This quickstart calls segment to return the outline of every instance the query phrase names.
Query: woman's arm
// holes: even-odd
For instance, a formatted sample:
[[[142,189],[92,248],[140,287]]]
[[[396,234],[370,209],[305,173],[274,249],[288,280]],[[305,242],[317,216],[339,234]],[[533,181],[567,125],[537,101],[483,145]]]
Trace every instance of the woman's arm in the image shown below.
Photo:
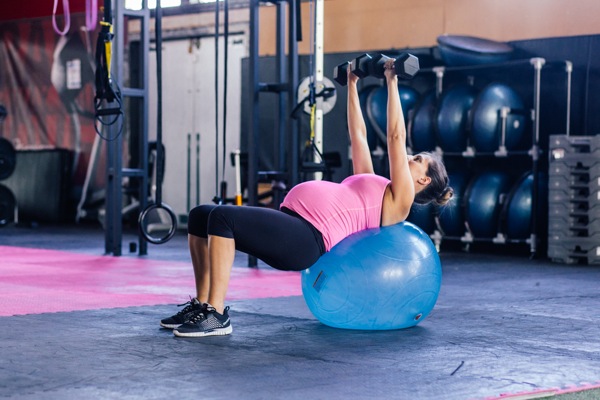
[[[347,112],[347,118],[350,142],[351,144],[351,153],[353,169],[354,174],[367,173],[375,173],[367,140],[367,131],[360,105],[357,84],[359,78],[352,72],[350,66],[348,68],[348,89]]]
[[[384,198],[382,218],[382,225],[391,225],[405,220],[409,213],[415,196],[415,188],[409,166],[409,158],[406,148],[406,128],[398,90],[398,79],[393,68],[393,58],[385,64],[385,73],[388,93],[387,114],[387,142],[390,171],[391,185]]]

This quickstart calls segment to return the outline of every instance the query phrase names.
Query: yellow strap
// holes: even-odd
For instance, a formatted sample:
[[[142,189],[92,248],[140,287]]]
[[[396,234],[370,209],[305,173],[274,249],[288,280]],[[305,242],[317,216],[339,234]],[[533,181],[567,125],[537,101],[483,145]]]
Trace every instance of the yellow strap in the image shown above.
[[[311,141],[314,139],[315,135],[315,129],[316,109],[316,104],[313,104],[311,107],[310,122],[310,137]]]
[[[111,77],[111,70],[112,48],[112,41],[110,40],[105,40],[105,53],[107,66],[107,73],[109,80]],[[113,27],[111,23],[104,21],[100,21],[100,25],[109,27],[109,31],[112,35],[113,31]]]
[[[107,69],[108,78],[110,79],[111,75],[111,68],[112,48],[112,42],[106,40],[105,45],[105,52],[107,67],[106,65]]]

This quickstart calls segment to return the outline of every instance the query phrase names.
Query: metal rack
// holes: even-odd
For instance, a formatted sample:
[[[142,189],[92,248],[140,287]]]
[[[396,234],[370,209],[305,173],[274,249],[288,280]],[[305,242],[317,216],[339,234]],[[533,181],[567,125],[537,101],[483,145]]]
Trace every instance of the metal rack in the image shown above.
[[[569,264],[580,264],[596,265],[600,263],[600,136],[585,136],[551,135],[549,147],[549,213],[548,256],[551,260]]]
[[[122,84],[125,80],[125,73],[127,24],[130,19],[136,19],[140,21],[140,48],[137,73],[139,74],[138,87],[130,87],[124,86],[120,88],[124,106],[129,108],[124,111],[123,132],[126,132],[127,116],[136,116],[135,124],[139,129],[137,139],[138,165],[132,168],[123,168],[123,134],[114,140],[107,141],[107,152],[106,175],[107,182],[106,195],[105,236],[105,253],[117,256],[122,254],[123,177],[131,180],[138,180],[137,195],[140,210],[145,209],[147,205],[149,178],[148,152],[149,89],[148,74],[150,13],[147,0],[143,0],[141,10],[130,10],[125,8],[125,0],[114,0],[113,4],[114,16],[114,31],[113,62],[115,67],[113,71],[114,80]],[[140,232],[138,239],[139,255],[147,255],[147,242]],[[112,125],[107,128],[112,131],[109,137],[117,137],[119,127]],[[134,107],[137,107],[136,113],[132,112]],[[131,100],[127,105],[127,99]]]
[[[532,196],[531,231],[529,238],[523,240],[517,239],[509,239],[499,230],[496,236],[491,238],[477,237],[471,233],[467,223],[465,235],[458,237],[444,235],[440,225],[439,219],[436,215],[436,228],[431,236],[438,248],[439,248],[443,240],[450,240],[459,241],[468,245],[477,241],[491,242],[496,244],[517,243],[523,242],[529,245],[531,255],[535,256],[538,250],[539,240],[539,222],[536,216],[536,209],[540,203],[538,188],[538,182],[540,171],[540,158],[543,151],[540,146],[540,109],[541,75],[544,68],[550,66],[563,66],[566,74],[567,90],[566,109],[566,128],[568,133],[570,122],[570,102],[572,63],[568,61],[552,63],[548,63],[542,58],[532,58],[528,59],[511,61],[499,64],[489,64],[460,67],[435,67],[431,69],[421,71],[421,73],[430,73],[435,75],[435,88],[438,98],[442,91],[444,78],[448,73],[461,72],[483,71],[493,69],[529,68],[533,71],[532,82],[533,97],[531,110],[531,120],[532,124],[531,135],[532,142],[530,149],[523,151],[507,151],[505,144],[505,137],[507,117],[512,111],[504,108],[500,110],[501,140],[497,150],[492,152],[478,152],[469,145],[464,152],[456,153],[444,153],[439,147],[435,150],[443,157],[482,158],[501,158],[519,156],[529,157],[531,161],[531,172],[533,176]]]
[[[298,61],[298,46],[297,42],[300,35],[299,14],[300,0],[286,0],[272,1],[250,0],[249,82],[249,96],[247,100],[250,107],[248,122],[248,205],[258,205],[258,184],[261,176],[271,176],[286,177],[289,185],[293,185],[298,182],[299,173],[298,168],[298,123],[290,117],[296,102],[296,92],[298,85],[299,66]],[[277,8],[276,15],[276,57],[277,71],[274,82],[260,82],[259,77],[259,9],[262,3],[275,3]],[[258,162],[260,137],[259,128],[259,106],[260,96],[265,93],[275,93],[278,97],[277,116],[275,129],[276,133],[274,143],[274,159],[275,171],[260,171]],[[278,205],[282,200],[282,193],[274,192],[274,203]],[[248,266],[256,266],[256,258],[249,256]],[[288,51],[287,56],[285,45],[286,29],[287,27]],[[288,19],[286,25],[286,4]],[[288,156],[286,161],[286,148]]]
[[[298,85],[299,68],[298,63],[298,49],[299,25],[298,21],[300,0],[285,0],[273,1],[251,0],[249,5],[250,11],[249,75],[249,96],[250,111],[248,122],[248,205],[258,205],[258,184],[261,175],[275,174],[287,176],[288,184],[292,185],[298,182],[298,123],[291,118],[291,113],[296,102],[296,92]],[[259,9],[262,3],[275,3],[277,8],[276,15],[276,58],[277,70],[275,82],[259,82],[259,47],[258,43],[259,29]],[[277,119],[275,128],[276,132],[274,144],[274,159],[275,171],[259,171],[258,152],[260,139],[259,128],[259,104],[261,93],[273,93],[278,96]],[[288,50],[287,56],[285,46],[286,28],[287,26]],[[288,13],[288,20],[286,25],[286,4]],[[283,199],[275,199],[277,205]],[[286,147],[289,155],[286,160]]]

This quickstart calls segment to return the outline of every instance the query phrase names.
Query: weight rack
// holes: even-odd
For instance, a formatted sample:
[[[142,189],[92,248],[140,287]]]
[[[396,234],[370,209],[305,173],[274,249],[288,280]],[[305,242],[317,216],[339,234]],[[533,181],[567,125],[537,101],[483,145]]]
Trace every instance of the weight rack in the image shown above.
[[[548,257],[553,261],[571,264],[600,264],[600,136],[585,136],[551,135],[549,147],[549,196]]]

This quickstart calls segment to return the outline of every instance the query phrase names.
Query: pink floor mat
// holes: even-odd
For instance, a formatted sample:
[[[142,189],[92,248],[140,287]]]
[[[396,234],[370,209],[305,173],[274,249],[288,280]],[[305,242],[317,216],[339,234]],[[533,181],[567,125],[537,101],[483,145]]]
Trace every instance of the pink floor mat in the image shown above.
[[[182,303],[195,294],[191,263],[159,261],[136,257],[97,256],[59,251],[0,246],[0,316],[52,312],[163,304]],[[301,295],[300,273],[294,272],[284,272],[275,270],[233,267],[227,299],[234,300]]]

